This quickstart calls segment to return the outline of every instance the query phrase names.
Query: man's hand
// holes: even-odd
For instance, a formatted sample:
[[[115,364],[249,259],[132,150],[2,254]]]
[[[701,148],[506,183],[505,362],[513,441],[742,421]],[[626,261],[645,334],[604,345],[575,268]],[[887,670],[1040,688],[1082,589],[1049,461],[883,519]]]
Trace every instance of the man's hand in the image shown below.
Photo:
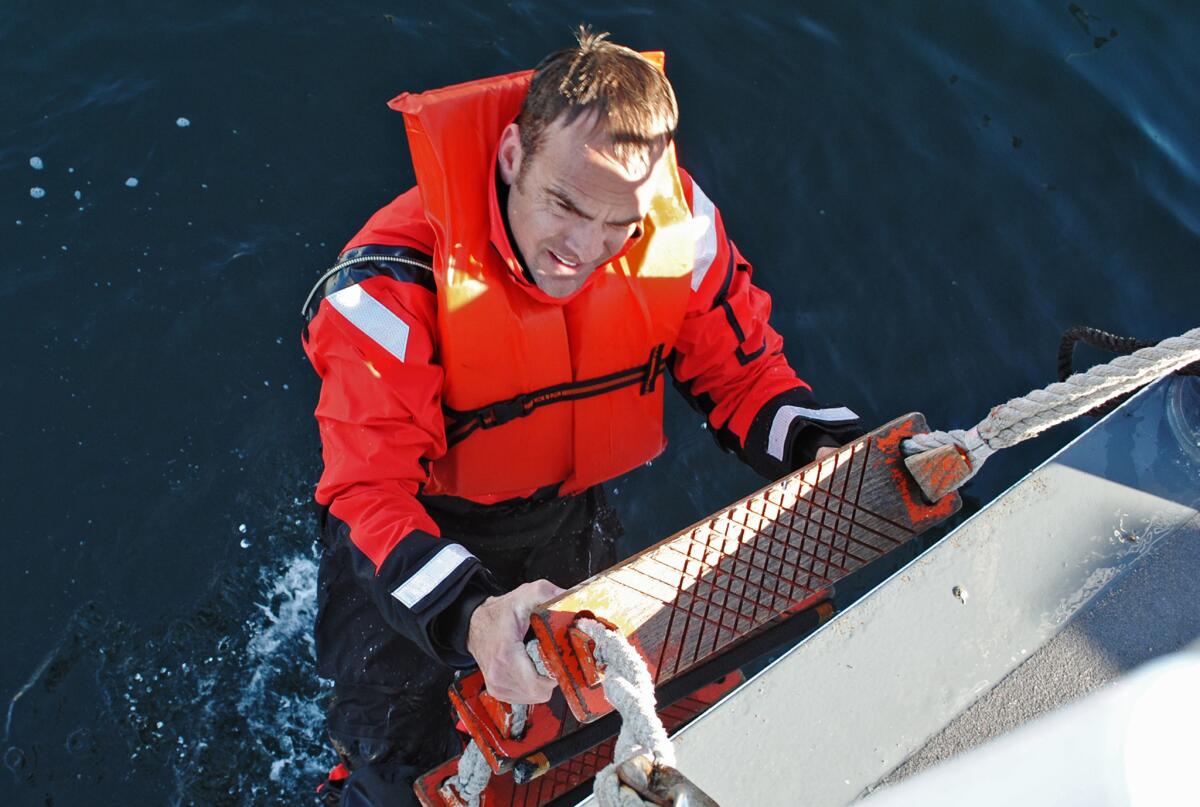
[[[823,446],[818,448],[816,452],[815,460],[820,460],[839,450],[839,447],[829,446]]]
[[[534,607],[557,596],[565,590],[544,579],[524,584],[503,596],[487,598],[474,612],[470,620],[467,644],[483,675],[487,690],[492,696],[509,703],[524,704],[540,703],[548,701],[556,685],[553,679],[540,676],[525,652],[524,638],[529,626],[529,618]]]

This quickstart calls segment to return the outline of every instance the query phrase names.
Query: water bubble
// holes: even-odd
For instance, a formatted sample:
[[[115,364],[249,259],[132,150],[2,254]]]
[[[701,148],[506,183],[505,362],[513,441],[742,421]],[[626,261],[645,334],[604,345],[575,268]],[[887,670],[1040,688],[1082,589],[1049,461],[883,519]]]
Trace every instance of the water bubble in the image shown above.
[[[81,191],[77,190],[75,190],[73,194],[76,200],[80,200],[82,196]]]
[[[176,125],[181,128],[185,128],[191,125],[190,120],[184,117],[179,117],[176,121]]]
[[[38,156],[31,156],[29,160],[30,166],[35,170],[42,170],[44,167],[43,159]]]
[[[243,549],[248,549],[251,545],[249,540],[244,538],[239,542],[239,546]]]
[[[135,177],[130,177],[125,180],[125,185],[130,188],[134,188],[138,186],[139,180]]]
[[[5,753],[4,758],[4,762],[7,768],[14,773],[19,774],[25,771],[28,764],[28,759],[24,751],[18,747],[13,746],[9,748]]]
[[[40,187],[35,186],[30,188],[30,196],[35,199],[39,199],[43,198],[46,194],[45,189]]]
[[[67,737],[66,744],[66,750],[72,754],[78,754],[89,750],[92,746],[91,736],[86,728],[79,728],[73,732]]]

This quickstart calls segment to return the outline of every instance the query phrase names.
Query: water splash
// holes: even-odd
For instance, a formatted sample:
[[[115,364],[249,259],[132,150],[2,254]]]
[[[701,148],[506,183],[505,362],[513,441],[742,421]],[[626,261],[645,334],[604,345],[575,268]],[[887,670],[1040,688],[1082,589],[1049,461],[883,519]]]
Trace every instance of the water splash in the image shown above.
[[[134,776],[157,767],[159,777],[165,771],[172,790],[170,804],[221,804],[262,805],[298,802],[309,795],[334,761],[324,742],[323,700],[329,686],[316,677],[312,627],[316,610],[316,586],[319,552],[316,547],[261,567],[251,579],[230,579],[221,586],[213,599],[187,618],[173,622],[157,637],[130,637],[129,647],[109,647],[109,656],[117,662],[107,676],[113,692],[111,711],[124,720],[129,750],[128,763]]]

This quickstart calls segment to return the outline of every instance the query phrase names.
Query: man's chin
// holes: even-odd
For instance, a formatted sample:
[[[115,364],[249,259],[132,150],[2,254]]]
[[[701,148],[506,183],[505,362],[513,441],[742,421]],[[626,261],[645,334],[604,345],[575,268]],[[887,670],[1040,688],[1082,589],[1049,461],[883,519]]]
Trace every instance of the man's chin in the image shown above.
[[[583,283],[576,278],[543,278],[536,283],[542,291],[551,297],[560,298],[566,297],[574,293]]]
[[[577,272],[557,274],[558,273],[540,272],[535,277],[536,285],[545,293],[552,297],[559,298],[568,296],[575,292],[584,284],[590,272],[582,273]]]

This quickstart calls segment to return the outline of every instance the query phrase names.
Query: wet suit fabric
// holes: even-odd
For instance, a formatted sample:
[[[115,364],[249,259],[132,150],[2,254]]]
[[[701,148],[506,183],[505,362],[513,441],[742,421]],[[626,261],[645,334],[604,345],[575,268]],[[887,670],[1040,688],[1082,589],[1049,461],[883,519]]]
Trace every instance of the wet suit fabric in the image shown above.
[[[462,744],[446,694],[454,671],[424,652],[410,640],[392,629],[356,578],[346,524],[327,512],[322,514],[322,537],[325,547],[319,574],[316,643],[319,675],[336,681],[327,716],[328,732],[351,777],[325,791],[326,803],[348,806],[415,804],[411,788],[415,777],[462,751]],[[621,533],[619,521],[598,487],[574,496],[557,497],[552,490],[541,491],[528,499],[485,506],[452,497],[424,497],[421,501],[442,532],[475,554],[487,570],[465,599],[468,612],[491,591],[506,591],[524,583],[544,578],[566,588],[616,563],[615,544]],[[451,633],[436,640],[465,643],[465,636]]]

